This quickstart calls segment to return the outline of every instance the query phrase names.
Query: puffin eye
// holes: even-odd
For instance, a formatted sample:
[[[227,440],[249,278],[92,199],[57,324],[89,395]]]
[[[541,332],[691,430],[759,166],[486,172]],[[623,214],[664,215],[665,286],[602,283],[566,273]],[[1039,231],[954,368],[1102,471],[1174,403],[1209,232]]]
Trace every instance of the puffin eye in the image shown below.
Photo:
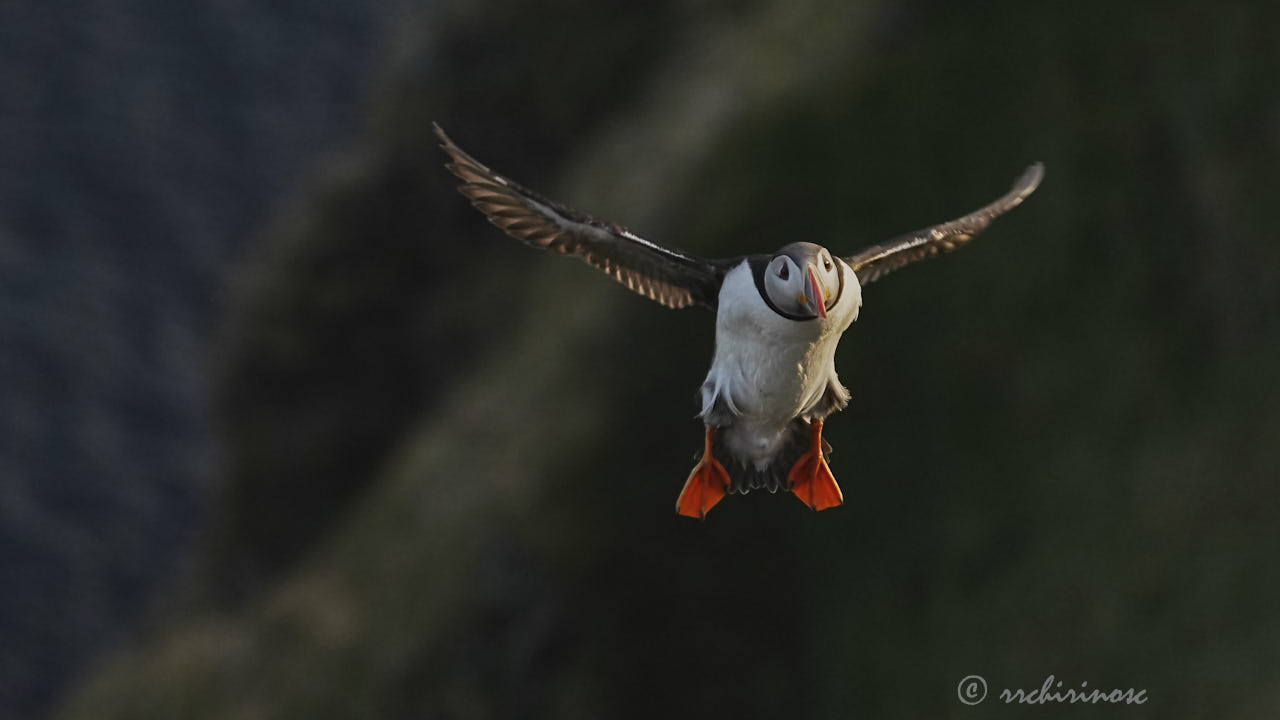
[[[784,281],[788,280],[789,276],[789,269],[787,264],[785,262],[781,263],[777,273],[778,277]]]
[[[830,258],[824,257],[824,269],[829,271],[832,267],[832,263]]]

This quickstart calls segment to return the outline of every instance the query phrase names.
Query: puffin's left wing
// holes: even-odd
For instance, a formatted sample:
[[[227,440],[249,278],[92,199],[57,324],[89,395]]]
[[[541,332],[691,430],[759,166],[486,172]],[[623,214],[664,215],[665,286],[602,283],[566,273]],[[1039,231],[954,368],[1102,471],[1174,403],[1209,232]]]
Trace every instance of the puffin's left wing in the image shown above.
[[[574,255],[603,271],[632,290],[671,308],[682,308],[694,304],[715,307],[725,268],[710,261],[644,240],[619,225],[599,220],[577,212],[542,196],[489,169],[454,144],[437,124],[432,125],[451,161],[445,166],[463,181],[458,190],[495,225],[513,237],[533,247]]]
[[[861,285],[865,285],[896,269],[915,261],[953,250],[965,244],[985,228],[996,218],[1017,206],[1037,188],[1043,176],[1043,165],[1037,162],[1029,167],[1006,194],[990,204],[963,217],[896,238],[887,242],[869,247],[844,259],[855,272]]]

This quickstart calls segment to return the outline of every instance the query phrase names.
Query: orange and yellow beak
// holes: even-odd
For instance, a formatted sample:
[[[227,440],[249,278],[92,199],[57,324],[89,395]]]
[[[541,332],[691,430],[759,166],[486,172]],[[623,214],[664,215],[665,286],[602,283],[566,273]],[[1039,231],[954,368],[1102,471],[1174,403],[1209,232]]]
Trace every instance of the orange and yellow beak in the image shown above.
[[[823,291],[812,266],[807,267],[809,286],[809,293],[811,301],[814,305],[817,316],[824,319],[827,315],[827,311],[825,305],[825,297]]]

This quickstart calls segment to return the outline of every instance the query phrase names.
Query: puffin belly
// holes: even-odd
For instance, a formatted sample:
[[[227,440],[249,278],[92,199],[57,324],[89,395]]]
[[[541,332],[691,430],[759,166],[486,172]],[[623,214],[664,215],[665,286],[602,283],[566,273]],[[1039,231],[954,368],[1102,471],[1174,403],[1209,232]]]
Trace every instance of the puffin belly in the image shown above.
[[[709,419],[709,409],[724,406],[732,415],[725,424],[724,443],[737,458],[760,469],[770,465],[787,440],[787,430],[792,421],[819,398],[826,379],[814,368],[812,342],[771,342],[768,334],[730,332],[717,332],[717,349],[712,368],[703,387],[704,419]]]

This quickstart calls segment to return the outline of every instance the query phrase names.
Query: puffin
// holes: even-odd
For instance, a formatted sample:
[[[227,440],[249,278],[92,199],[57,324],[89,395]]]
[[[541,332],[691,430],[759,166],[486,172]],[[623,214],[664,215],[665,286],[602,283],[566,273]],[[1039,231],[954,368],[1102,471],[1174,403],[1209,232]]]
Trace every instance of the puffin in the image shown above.
[[[910,263],[961,248],[998,217],[1015,208],[1039,186],[1044,173],[1043,163],[1032,163],[1003,196],[969,214],[841,256],[820,245],[803,241],[789,243],[776,251],[711,260],[648,240],[616,223],[591,217],[539,194],[490,169],[457,146],[437,123],[432,126],[448,159],[445,167],[460,179],[459,192],[494,225],[526,245],[580,258],[640,295],[674,310],[699,305],[716,313],[712,364],[700,389],[703,448],[676,501],[677,514],[702,519],[724,496],[759,490],[788,491],[814,511],[840,506],[844,497],[827,462],[832,448],[822,437],[824,419],[847,406],[851,394],[836,375],[835,352],[841,336],[859,316],[863,287]]]

